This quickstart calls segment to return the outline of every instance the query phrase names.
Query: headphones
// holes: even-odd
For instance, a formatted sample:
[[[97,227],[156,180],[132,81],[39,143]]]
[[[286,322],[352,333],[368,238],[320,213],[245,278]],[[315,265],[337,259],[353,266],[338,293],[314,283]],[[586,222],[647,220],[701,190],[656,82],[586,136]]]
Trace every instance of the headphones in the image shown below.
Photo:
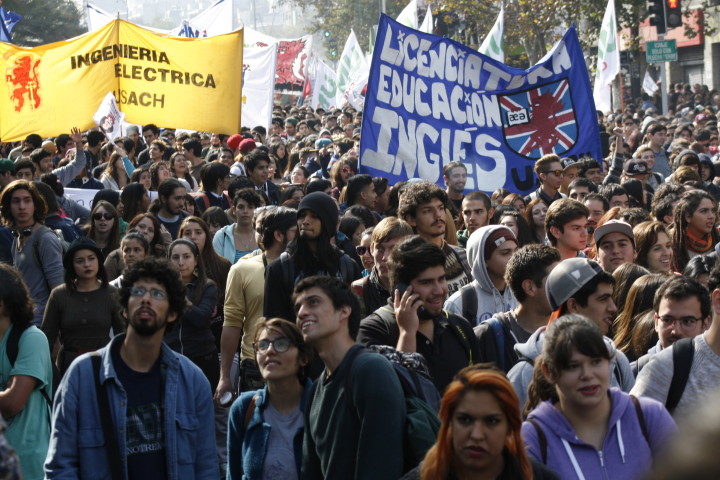
[[[32,234],[33,230],[32,230],[35,224],[32,225],[32,226],[25,228],[24,229],[20,231],[12,230],[12,234],[15,238],[24,237],[24,238],[28,237]]]

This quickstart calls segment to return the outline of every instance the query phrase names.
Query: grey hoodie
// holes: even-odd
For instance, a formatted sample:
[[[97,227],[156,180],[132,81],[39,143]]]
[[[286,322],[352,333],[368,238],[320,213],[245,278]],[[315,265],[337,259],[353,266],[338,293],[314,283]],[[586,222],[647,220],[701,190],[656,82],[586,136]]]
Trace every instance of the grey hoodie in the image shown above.
[[[508,377],[520,399],[521,408],[523,408],[527,400],[528,387],[532,379],[533,373],[533,363],[523,360],[523,358],[533,361],[542,353],[544,332],[547,327],[543,326],[534,332],[526,343],[516,343],[514,349],[521,359],[508,373]],[[618,387],[628,393],[634,385],[635,379],[628,360],[624,353],[616,349],[614,342],[609,337],[603,337],[611,357],[611,386]]]
[[[467,318],[473,327],[490,318],[497,313],[507,312],[517,307],[518,303],[508,286],[502,293],[495,287],[489,276],[484,255],[486,240],[493,231],[505,227],[501,225],[489,225],[478,229],[469,237],[467,244],[467,254],[474,280],[469,285],[473,286],[478,299],[477,303],[478,307],[476,318]],[[463,317],[462,289],[448,298],[444,305],[445,310]]]

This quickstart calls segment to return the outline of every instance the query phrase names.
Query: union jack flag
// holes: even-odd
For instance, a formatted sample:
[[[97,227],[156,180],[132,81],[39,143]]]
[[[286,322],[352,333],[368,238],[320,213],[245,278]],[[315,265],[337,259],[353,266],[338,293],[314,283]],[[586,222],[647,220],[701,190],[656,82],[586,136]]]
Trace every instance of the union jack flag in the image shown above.
[[[578,128],[568,79],[562,80],[513,94],[500,96],[504,134],[507,145],[516,153],[528,159],[536,160],[544,155],[552,153],[562,155],[574,146],[578,137]]]

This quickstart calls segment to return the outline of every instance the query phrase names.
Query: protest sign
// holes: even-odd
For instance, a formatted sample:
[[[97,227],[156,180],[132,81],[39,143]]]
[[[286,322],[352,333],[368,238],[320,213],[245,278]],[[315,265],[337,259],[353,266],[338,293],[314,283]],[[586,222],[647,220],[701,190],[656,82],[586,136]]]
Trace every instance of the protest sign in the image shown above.
[[[535,187],[534,162],[545,154],[554,153],[562,157],[586,157],[601,158],[599,131],[587,69],[575,29],[571,27],[563,37],[541,61],[527,70],[512,68],[451,40],[413,30],[383,15],[380,22],[371,68],[362,126],[359,171],[376,176],[385,176],[392,183],[417,177],[441,184],[443,166],[454,160],[463,162],[468,169],[467,191],[478,190],[490,192],[502,187],[516,193],[528,193]]]
[[[121,20],[115,20],[96,31],[73,39],[32,48],[23,48],[0,42],[0,70],[6,72],[5,88],[0,88],[0,137],[5,141],[21,140],[32,132],[48,138],[76,126],[84,130],[94,125],[92,118],[107,92],[112,91],[127,121],[134,124],[154,123],[166,127],[208,131],[231,134],[240,130],[242,61],[242,31],[203,39],[183,39],[160,35]]]
[[[117,137],[122,135],[121,131],[125,116],[118,108],[114,94],[110,91],[103,100],[99,108],[93,117],[93,119],[103,133],[105,134],[109,141],[113,141]]]

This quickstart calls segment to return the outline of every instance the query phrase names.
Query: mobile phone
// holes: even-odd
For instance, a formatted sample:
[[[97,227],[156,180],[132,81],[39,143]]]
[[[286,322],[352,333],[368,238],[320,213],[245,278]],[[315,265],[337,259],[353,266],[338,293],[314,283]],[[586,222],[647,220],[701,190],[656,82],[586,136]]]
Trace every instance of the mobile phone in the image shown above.
[[[417,314],[420,319],[431,319],[432,316],[422,304],[417,309]],[[395,288],[399,291],[400,297],[402,297],[409,286],[405,283],[401,283],[397,284]]]

